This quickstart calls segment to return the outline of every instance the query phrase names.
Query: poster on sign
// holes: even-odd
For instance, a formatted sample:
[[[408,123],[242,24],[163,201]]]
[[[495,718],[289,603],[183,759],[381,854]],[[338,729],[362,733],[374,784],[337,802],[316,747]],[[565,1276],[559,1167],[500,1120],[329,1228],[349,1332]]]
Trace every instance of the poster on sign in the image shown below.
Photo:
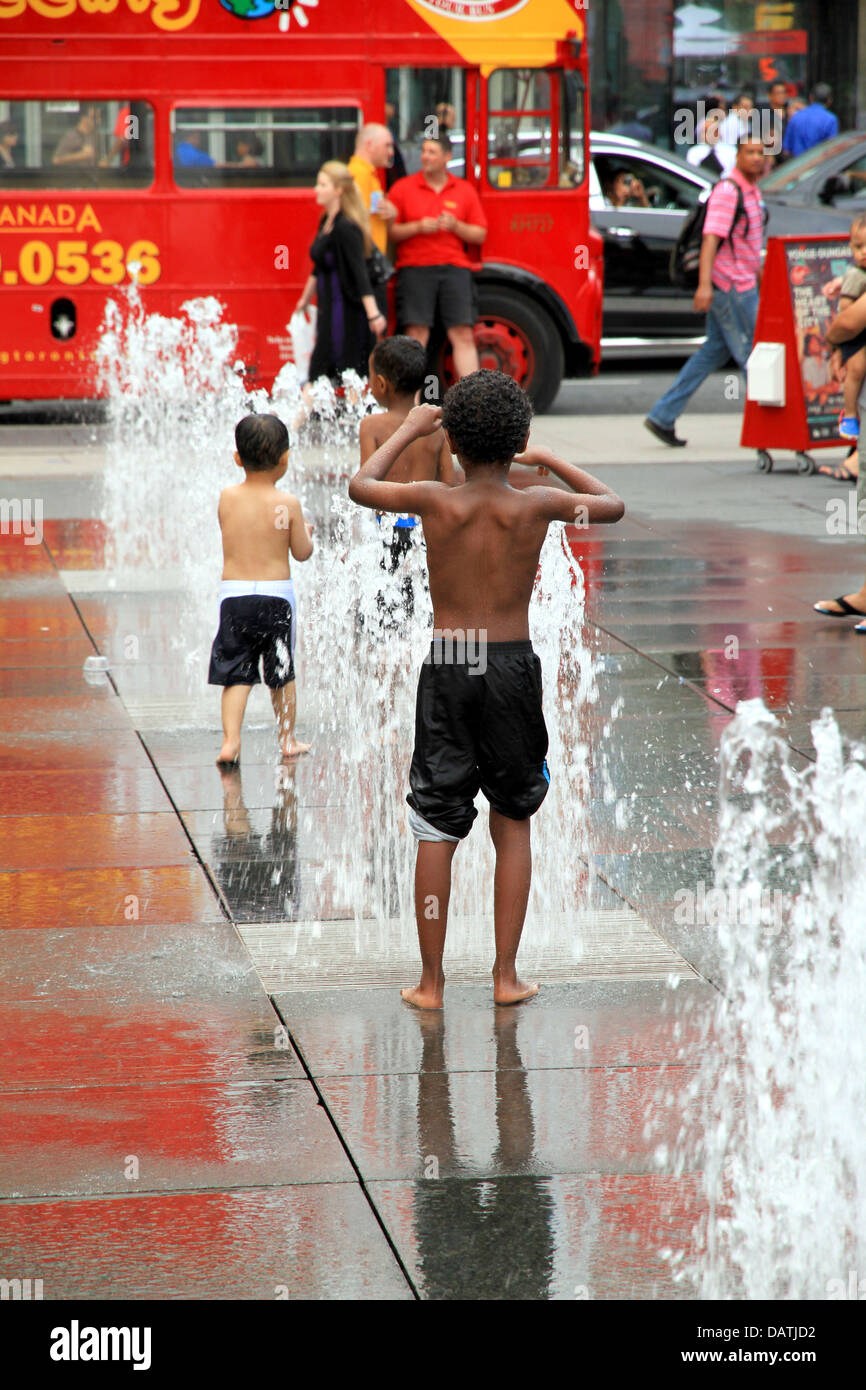
[[[850,247],[847,239],[830,242],[787,242],[785,249],[793,312],[797,355],[800,367],[807,426],[810,443],[837,438],[839,417],[843,404],[841,385],[832,378],[830,364],[832,348],[826,341],[826,329],[837,313],[838,281],[850,266]]]
[[[839,311],[838,300],[841,277],[850,266],[850,243],[837,234],[806,237],[771,237],[768,241],[761,282],[754,345],[768,344],[782,358],[784,382],[781,402],[746,398],[740,445],[764,452],[774,448],[797,450],[808,464],[808,449],[846,446],[838,434],[843,398],[840,384],[832,379],[830,364],[832,349],[826,338],[827,329]]]

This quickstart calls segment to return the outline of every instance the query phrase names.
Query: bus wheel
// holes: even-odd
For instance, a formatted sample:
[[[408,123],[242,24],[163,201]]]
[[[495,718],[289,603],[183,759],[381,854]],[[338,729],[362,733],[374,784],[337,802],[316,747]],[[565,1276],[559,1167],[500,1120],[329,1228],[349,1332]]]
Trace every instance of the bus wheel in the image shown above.
[[[479,316],[474,330],[481,368],[500,370],[515,378],[527,392],[537,414],[546,411],[557,395],[564,371],[564,351],[559,333],[547,312],[520,293],[505,287],[481,284],[479,288]],[[450,345],[445,339],[440,372],[447,386],[453,382],[454,376]]]

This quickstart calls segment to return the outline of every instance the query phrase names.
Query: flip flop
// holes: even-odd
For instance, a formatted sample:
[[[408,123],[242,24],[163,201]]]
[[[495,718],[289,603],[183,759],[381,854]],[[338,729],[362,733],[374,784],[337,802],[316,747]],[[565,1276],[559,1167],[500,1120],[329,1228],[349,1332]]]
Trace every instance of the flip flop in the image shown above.
[[[866,619],[866,611],[858,609],[849,603],[844,596],[840,596],[832,601],[838,604],[842,611],[836,612],[823,608],[816,604],[813,605],[814,610],[823,616],[834,618],[838,618],[850,616],[855,616]],[[862,630],[866,631],[866,627]]]
[[[853,630],[857,633],[861,635],[866,635],[866,622],[856,624]]]
[[[858,480],[858,475],[850,471],[844,463],[836,467],[829,465],[824,465],[820,466],[816,469],[816,473],[836,481],[850,482],[856,484]]]

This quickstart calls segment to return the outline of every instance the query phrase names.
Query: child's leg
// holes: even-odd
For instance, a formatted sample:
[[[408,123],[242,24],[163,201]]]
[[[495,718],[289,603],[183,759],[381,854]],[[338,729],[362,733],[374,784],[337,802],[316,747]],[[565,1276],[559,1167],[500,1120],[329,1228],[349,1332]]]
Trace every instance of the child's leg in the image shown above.
[[[847,372],[843,386],[844,414],[849,417],[858,418],[858,401],[864,378],[866,374],[866,348],[861,348],[846,361]]]
[[[252,687],[248,685],[232,685],[223,687],[221,710],[224,740],[217,760],[217,764],[237,762],[240,753],[241,729],[245,709],[249,694]]]
[[[494,1003],[513,1004],[538,993],[538,984],[525,984],[516,974],[516,959],[524,923],[531,881],[531,832],[529,819],[517,820],[510,819],[491,809],[489,825],[496,856],[494,883],[494,913],[496,956],[493,969],[494,983]]]
[[[292,680],[285,685],[270,691],[273,708],[277,720],[280,739],[281,752],[284,757],[291,757],[310,751],[311,745],[297,742],[294,736],[294,730],[296,711],[296,682]]]
[[[415,877],[415,910],[422,966],[419,987],[400,990],[403,999],[421,1008],[441,1009],[444,995],[444,975],[442,967],[451,884],[451,863],[458,843],[452,841],[418,841]]]

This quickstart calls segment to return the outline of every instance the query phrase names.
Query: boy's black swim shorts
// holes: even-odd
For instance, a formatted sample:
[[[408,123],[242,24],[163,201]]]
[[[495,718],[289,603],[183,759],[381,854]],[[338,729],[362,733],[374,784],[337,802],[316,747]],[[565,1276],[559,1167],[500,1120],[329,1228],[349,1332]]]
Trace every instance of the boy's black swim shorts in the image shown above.
[[[226,686],[258,684],[260,680],[259,661],[263,662],[264,683],[271,689],[280,688],[295,679],[291,648],[292,605],[285,599],[266,595],[246,595],[223,599],[220,608],[220,624],[212,649],[208,680],[210,684]]]
[[[477,813],[473,801],[480,788],[493,809],[512,819],[526,819],[538,809],[550,785],[546,759],[548,737],[542,710],[541,664],[529,641],[484,643],[462,642],[458,633],[434,641],[420,672],[416,704],[415,747],[410,772],[409,806],[446,839],[466,837]]]

